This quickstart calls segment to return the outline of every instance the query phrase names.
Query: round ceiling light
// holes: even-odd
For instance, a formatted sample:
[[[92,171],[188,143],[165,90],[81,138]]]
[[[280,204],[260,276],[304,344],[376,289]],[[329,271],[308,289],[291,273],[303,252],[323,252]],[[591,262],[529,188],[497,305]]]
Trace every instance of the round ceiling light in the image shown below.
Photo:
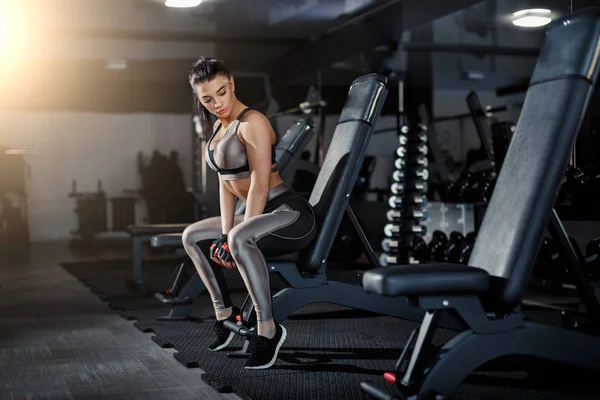
[[[201,0],[166,0],[165,2],[165,6],[169,7],[178,8],[189,8],[198,6],[203,1]]]
[[[548,24],[552,21],[551,14],[551,10],[547,9],[525,9],[513,13],[513,18],[512,23],[516,26],[530,28],[540,27],[544,26]]]

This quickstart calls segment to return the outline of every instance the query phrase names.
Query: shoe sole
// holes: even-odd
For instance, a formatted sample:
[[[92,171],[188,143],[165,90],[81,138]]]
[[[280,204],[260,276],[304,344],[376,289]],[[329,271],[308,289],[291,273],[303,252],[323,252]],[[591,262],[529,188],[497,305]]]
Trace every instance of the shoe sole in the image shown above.
[[[235,335],[235,333],[234,332],[230,332],[230,334],[225,342],[219,346],[214,349],[207,349],[210,351],[215,352],[223,349],[229,345],[233,339]],[[243,325],[242,324],[240,321],[236,324],[239,326]]]
[[[271,367],[276,361],[277,360],[279,351],[286,338],[287,334],[287,331],[285,327],[281,326],[282,330],[282,335],[280,340],[276,348],[275,353],[271,361],[268,363],[264,365],[258,366],[246,366],[243,368],[248,369],[267,369]]]

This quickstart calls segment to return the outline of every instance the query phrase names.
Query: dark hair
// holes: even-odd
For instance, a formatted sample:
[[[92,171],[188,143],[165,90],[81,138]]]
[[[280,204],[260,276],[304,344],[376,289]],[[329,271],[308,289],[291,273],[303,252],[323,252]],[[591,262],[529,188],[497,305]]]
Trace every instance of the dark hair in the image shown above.
[[[210,136],[212,132],[211,114],[200,102],[197,96],[195,87],[196,85],[213,79],[218,75],[224,75],[228,78],[232,78],[229,71],[222,61],[208,57],[202,57],[196,61],[189,72],[189,82],[192,88],[193,94],[193,102],[195,111],[200,117],[204,136]]]

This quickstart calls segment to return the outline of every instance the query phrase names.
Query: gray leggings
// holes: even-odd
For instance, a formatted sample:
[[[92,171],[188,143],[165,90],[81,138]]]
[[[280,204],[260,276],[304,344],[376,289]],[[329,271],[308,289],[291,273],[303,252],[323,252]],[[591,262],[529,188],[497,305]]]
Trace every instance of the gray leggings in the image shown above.
[[[262,322],[272,319],[271,295],[268,269],[264,256],[288,254],[300,251],[310,244],[316,233],[315,220],[312,208],[306,200],[282,184],[271,189],[264,213],[244,221],[244,215],[235,215],[234,226],[228,235],[228,243],[231,253],[252,300],[256,311],[258,321]],[[215,311],[221,310],[232,306],[222,268],[209,260],[204,253],[213,241],[221,235],[221,217],[212,217],[195,223],[187,227],[183,233],[183,245],[194,264],[211,297]]]

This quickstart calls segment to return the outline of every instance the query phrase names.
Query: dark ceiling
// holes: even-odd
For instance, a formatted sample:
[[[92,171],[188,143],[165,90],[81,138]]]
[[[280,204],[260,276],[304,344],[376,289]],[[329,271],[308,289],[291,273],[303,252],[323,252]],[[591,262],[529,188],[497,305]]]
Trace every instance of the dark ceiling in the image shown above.
[[[419,63],[430,63],[432,54],[509,57],[534,59],[545,30],[516,30],[507,19],[511,13],[521,8],[538,7],[551,8],[555,17],[594,4],[599,1],[567,0],[485,0],[230,0],[205,0],[199,7],[191,9],[173,9],[165,7],[163,0],[44,0],[44,8],[21,6],[19,25],[29,27],[27,45],[8,71],[5,67],[0,78],[13,89],[4,91],[0,103],[1,108],[92,109],[96,111],[116,111],[187,112],[189,108],[189,89],[186,82],[187,71],[194,59],[203,54],[222,58],[232,70],[266,74],[279,97],[294,97],[281,101],[284,105],[297,100],[310,84],[320,83],[331,90],[347,91],[347,85],[359,74],[406,67],[406,54],[419,53],[422,57],[414,57],[411,67],[419,70]],[[128,68],[120,70],[107,69],[107,60],[124,60]],[[526,78],[528,71],[525,67],[522,75]]]

